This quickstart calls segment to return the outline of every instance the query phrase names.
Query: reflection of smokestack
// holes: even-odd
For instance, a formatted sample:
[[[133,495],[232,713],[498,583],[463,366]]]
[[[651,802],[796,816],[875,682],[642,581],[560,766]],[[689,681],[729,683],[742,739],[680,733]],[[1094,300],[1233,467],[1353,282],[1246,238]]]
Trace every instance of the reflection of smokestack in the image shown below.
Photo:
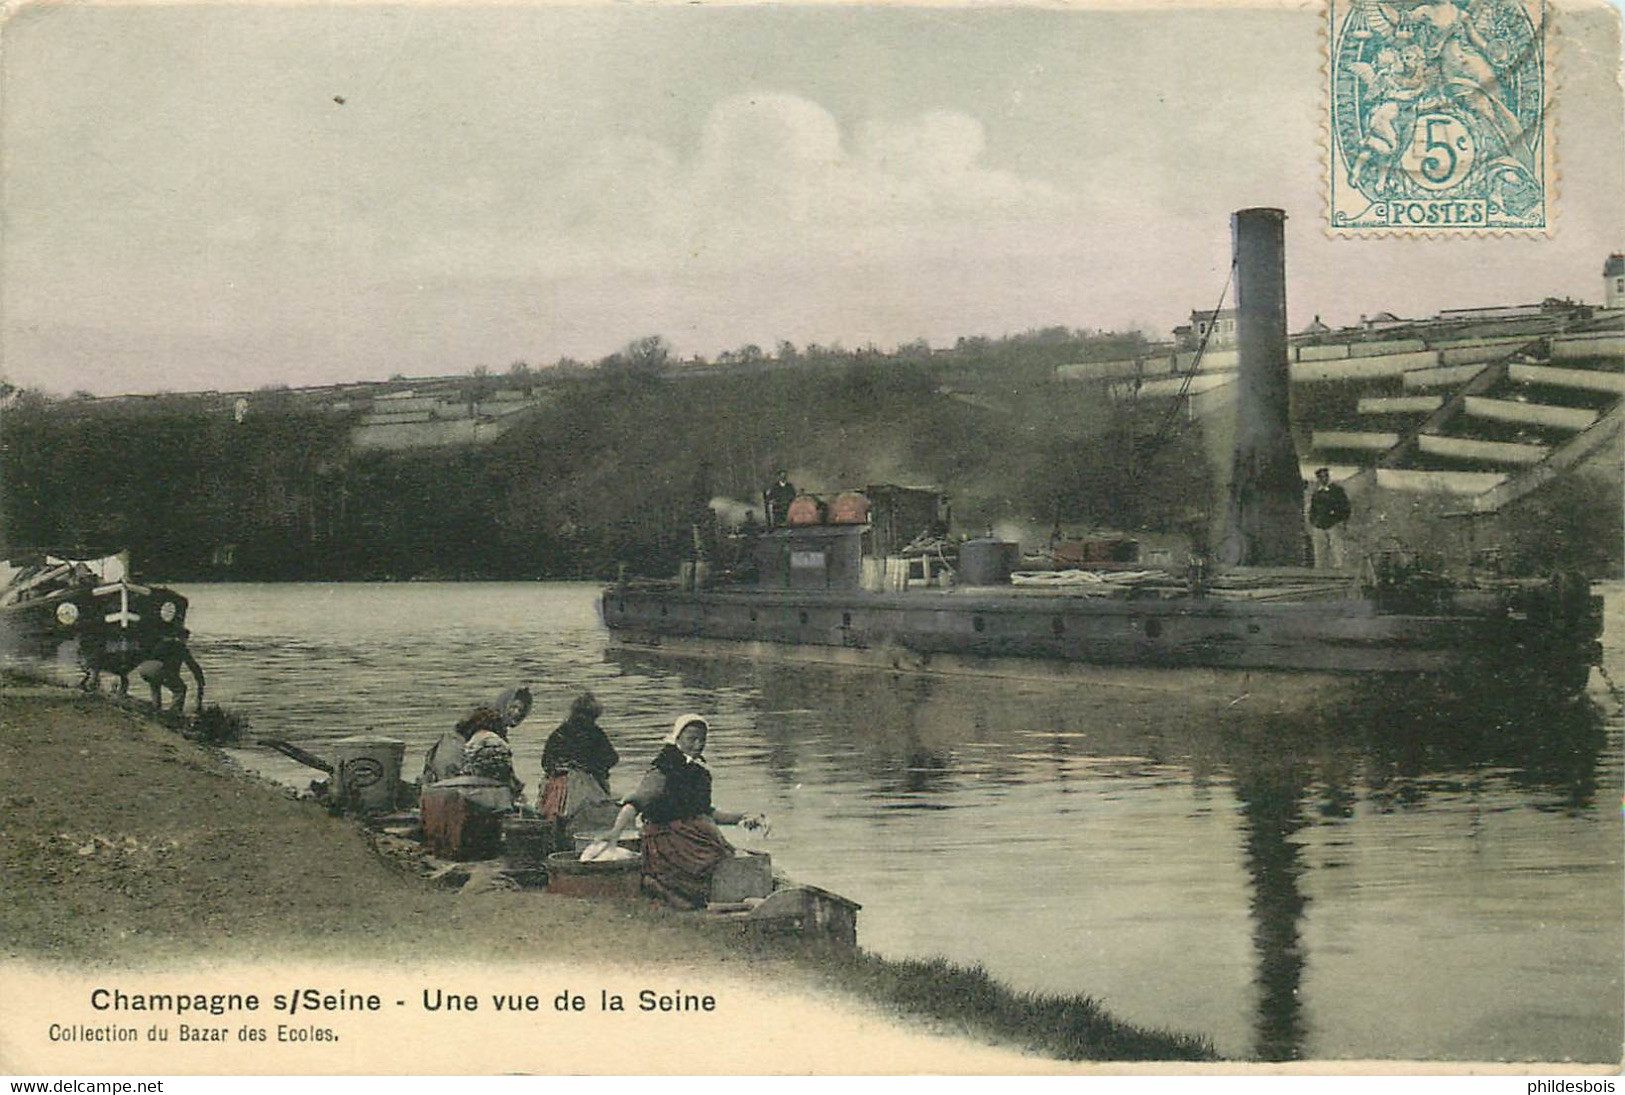
[[[1278,209],[1257,208],[1238,211],[1232,217],[1233,251],[1237,282],[1237,337],[1239,357],[1237,423],[1224,554],[1227,563],[1262,566],[1296,566],[1305,563],[1306,537],[1302,513],[1302,486],[1296,453],[1291,439],[1284,250],[1284,212]]]

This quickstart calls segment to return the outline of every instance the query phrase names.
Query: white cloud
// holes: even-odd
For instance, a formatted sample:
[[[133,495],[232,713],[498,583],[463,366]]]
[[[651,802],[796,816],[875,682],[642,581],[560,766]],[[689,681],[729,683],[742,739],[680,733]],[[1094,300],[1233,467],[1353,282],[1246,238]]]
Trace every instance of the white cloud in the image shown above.
[[[706,119],[699,155],[699,177],[713,180],[719,175],[765,183],[795,184],[800,178],[840,167],[845,156],[838,125],[831,114],[817,104],[796,96],[781,93],[739,94],[719,101]]]
[[[985,225],[1054,217],[1070,206],[1058,189],[984,164],[985,137],[981,122],[965,114],[938,110],[911,118],[866,121],[849,142],[830,110],[808,99],[784,93],[765,92],[725,97],[712,106],[692,148],[676,148],[641,137],[608,135],[537,179],[520,224],[489,227],[448,203],[446,218],[414,250],[414,271],[482,276],[570,276],[625,271],[715,270],[793,256],[802,263],[860,254],[880,246],[974,231]]]

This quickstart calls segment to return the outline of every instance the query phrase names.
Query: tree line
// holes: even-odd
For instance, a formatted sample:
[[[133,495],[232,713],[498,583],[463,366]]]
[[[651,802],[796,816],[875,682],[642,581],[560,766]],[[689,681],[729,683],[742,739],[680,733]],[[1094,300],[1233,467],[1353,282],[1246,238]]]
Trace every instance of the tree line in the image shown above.
[[[1172,474],[1148,479],[1124,456],[1135,421],[1076,386],[1054,382],[1053,365],[1135,349],[1139,338],[1054,328],[935,351],[920,341],[889,352],[781,345],[759,360],[746,347],[724,364],[767,367],[699,369],[695,360],[679,362],[659,335],[638,340],[589,368],[474,370],[458,384],[474,402],[503,387],[547,385],[549,395],[491,444],[391,452],[356,449],[351,440],[362,412],[281,388],[255,392],[250,414],[236,414],[230,396],[176,394],[120,400],[61,399],[13,391],[0,409],[0,510],[5,554],[34,550],[94,553],[129,548],[141,573],[177,580],[605,578],[618,572],[669,573],[689,548],[696,512],[713,496],[754,504],[774,467],[794,467],[807,488],[833,490],[883,482],[938,485],[954,497],[956,513],[970,526],[1012,520],[1130,527],[1207,504],[1211,489],[1202,460],[1168,459]]]

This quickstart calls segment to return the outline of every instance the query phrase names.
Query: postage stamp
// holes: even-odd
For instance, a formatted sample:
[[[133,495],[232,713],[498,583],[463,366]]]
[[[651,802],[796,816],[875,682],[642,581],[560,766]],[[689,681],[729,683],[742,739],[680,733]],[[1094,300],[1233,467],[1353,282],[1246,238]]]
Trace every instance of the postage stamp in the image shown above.
[[[1543,0],[1329,0],[1327,36],[1328,229],[1335,234],[1394,232],[1407,234],[1544,233],[1549,227],[1553,186],[1548,100],[1546,10]]]

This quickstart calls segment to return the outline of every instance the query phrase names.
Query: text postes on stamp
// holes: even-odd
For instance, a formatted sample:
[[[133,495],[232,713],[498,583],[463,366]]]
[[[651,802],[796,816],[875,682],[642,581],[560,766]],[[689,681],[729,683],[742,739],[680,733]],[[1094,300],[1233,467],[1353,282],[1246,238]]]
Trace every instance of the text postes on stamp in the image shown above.
[[[1487,232],[1544,233],[1548,227],[1552,189],[1546,84],[1545,11],[1542,0],[1329,0],[1328,228],[1335,233],[1453,234]]]

